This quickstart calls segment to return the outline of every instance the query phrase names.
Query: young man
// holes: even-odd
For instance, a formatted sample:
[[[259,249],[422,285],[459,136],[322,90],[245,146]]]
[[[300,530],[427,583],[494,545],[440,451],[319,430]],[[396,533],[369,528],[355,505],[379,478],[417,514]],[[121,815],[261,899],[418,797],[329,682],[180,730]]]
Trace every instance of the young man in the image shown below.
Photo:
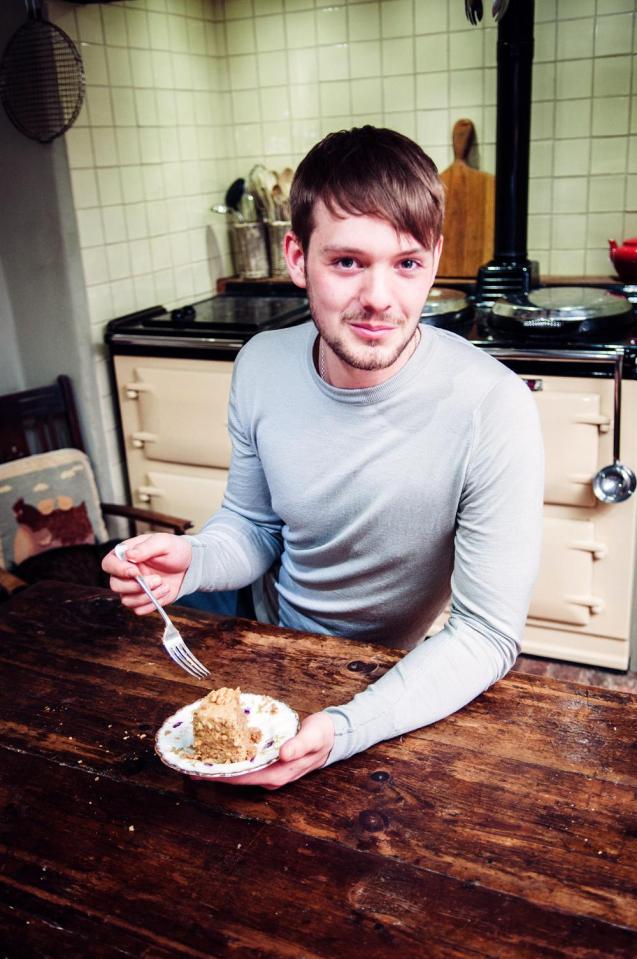
[[[130,540],[129,558],[139,564],[164,604],[196,590],[232,590],[252,583],[257,619],[300,630],[346,636],[409,650],[399,664],[347,704],[329,707],[307,718],[297,736],[283,746],[277,764],[231,781],[276,788],[322,766],[455,712],[505,674],[515,661],[538,563],[543,485],[542,443],[534,401],[526,386],[504,366],[452,333],[418,324],[421,311],[434,279],[442,245],[443,191],[433,163],[416,144],[396,132],[368,127],[328,135],[299,165],[292,189],[292,230],[284,241],[290,278],[307,291],[314,323],[258,335],[241,350],[235,365],[229,415],[233,454],[224,504],[196,537],[155,534]],[[138,570],[109,554],[104,564],[123,603],[142,615],[152,609],[132,578]],[[421,641],[452,595],[452,613],[443,630],[425,642]]]

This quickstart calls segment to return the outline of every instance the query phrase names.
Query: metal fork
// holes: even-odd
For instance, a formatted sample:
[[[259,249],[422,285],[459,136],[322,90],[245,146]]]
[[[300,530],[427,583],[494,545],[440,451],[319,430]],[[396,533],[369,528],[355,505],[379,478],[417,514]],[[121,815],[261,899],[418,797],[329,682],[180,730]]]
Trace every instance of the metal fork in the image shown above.
[[[191,652],[186,645],[181,635],[170,619],[167,614],[150,589],[142,576],[135,576],[136,581],[160,614],[166,624],[162,638],[163,645],[170,658],[183,669],[196,678],[203,679],[211,675],[207,669]],[[125,547],[120,543],[115,548],[115,554],[122,561],[133,562],[127,558]]]

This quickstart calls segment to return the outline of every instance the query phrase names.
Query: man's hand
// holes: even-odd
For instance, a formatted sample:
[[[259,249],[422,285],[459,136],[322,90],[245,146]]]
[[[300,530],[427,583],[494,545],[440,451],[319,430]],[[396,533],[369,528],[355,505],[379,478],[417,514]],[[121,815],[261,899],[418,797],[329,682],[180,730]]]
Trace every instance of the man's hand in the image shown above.
[[[333,746],[335,736],[334,725],[328,713],[318,712],[307,717],[302,723],[301,728],[297,735],[282,745],[279,760],[266,768],[228,779],[222,778],[215,780],[230,785],[260,786],[269,790],[277,789],[323,766]]]
[[[123,605],[129,608],[138,615],[144,615],[155,610],[148,598],[136,582],[135,577],[142,574],[161,605],[173,602],[177,597],[192,557],[192,548],[189,541],[183,537],[165,533],[142,534],[124,542],[127,556],[131,562],[119,560],[113,551],[107,554],[102,563],[103,570],[110,574],[110,588],[119,594]]]

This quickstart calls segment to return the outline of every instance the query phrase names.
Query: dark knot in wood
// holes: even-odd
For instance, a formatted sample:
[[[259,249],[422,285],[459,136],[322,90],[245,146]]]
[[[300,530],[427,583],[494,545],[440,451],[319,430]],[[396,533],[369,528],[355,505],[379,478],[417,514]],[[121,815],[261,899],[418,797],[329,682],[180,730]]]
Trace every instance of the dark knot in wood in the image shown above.
[[[365,831],[376,832],[384,830],[387,826],[389,822],[388,818],[385,814],[378,810],[365,810],[360,813],[358,818],[359,824]]]
[[[348,663],[347,665],[347,669],[354,672],[371,673],[376,668],[376,664],[372,663],[367,663],[363,661],[356,660]]]
[[[370,775],[370,779],[376,782],[386,782],[391,778],[389,773],[385,771],[376,771]]]

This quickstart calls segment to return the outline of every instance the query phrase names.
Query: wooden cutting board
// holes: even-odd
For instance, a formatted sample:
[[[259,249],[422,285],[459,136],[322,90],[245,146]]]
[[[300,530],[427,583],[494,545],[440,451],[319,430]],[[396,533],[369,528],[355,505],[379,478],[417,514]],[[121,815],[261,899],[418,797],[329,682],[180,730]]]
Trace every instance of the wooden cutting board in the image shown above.
[[[443,251],[438,272],[440,277],[475,277],[480,267],[493,257],[495,200],[495,177],[491,174],[476,170],[467,164],[467,158],[475,137],[475,128],[472,120],[462,119],[457,121],[453,129],[453,141],[454,159],[452,165],[440,174],[446,190],[446,206]]]

